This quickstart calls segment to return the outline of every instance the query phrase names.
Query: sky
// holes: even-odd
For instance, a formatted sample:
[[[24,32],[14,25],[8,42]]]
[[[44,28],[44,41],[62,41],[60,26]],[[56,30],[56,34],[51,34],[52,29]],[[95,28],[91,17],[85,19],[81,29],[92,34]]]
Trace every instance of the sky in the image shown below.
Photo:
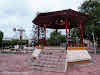
[[[0,0],[0,29],[4,34],[4,38],[9,38],[16,37],[16,33],[13,30],[13,28],[19,29],[21,28],[25,29],[24,36],[27,38],[31,38],[32,34],[32,20],[36,17],[37,13],[46,12],[55,11],[69,9],[69,8],[74,10],[78,10],[78,9],[80,6],[85,0]],[[49,29],[47,34],[49,37],[50,31]]]

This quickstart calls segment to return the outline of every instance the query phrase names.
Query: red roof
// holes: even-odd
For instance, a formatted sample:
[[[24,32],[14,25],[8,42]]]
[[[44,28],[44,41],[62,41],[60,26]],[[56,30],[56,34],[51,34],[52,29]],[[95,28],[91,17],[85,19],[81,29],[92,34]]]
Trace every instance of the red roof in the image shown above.
[[[40,26],[40,27],[44,27],[43,26],[45,23],[47,28],[60,29],[65,29],[66,28],[65,25],[66,27],[65,23],[66,17],[68,18],[70,24],[71,25],[67,27],[70,28],[78,27],[81,21],[82,21],[83,24],[87,21],[88,17],[89,16],[83,13],[78,12],[71,9],[69,9],[67,10],[58,11],[43,13],[39,13],[36,18],[32,21],[33,23]]]

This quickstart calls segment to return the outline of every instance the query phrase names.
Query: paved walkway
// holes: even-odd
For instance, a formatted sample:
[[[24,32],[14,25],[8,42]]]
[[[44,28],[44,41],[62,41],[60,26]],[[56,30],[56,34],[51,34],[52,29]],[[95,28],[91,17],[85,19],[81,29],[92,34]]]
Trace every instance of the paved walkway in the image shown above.
[[[69,67],[67,71],[64,73],[49,72],[39,71],[33,70],[33,68],[32,63],[27,60],[32,57],[31,54],[26,54],[22,55],[14,55],[4,56],[0,56],[0,75],[100,75],[100,54],[96,55],[91,55],[95,57],[93,58],[96,58],[96,63],[95,64],[91,64],[83,66],[75,66]]]

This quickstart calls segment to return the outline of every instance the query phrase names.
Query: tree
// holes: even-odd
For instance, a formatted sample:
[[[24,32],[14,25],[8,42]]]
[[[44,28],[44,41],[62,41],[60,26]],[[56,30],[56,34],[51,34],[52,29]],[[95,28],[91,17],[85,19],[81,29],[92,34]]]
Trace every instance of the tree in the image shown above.
[[[66,40],[65,36],[60,33],[62,32],[59,32],[55,30],[56,31],[51,32],[50,36],[51,37],[47,39],[47,45],[59,46],[60,44],[65,42]]]
[[[0,48],[2,45],[3,33],[4,32],[0,31]]]
[[[88,14],[88,22],[84,25],[83,29],[84,27],[84,34],[85,38],[87,38],[91,40],[92,40],[92,32],[94,32],[97,40],[98,39],[100,38],[100,33],[99,35],[100,31],[100,3],[98,1],[94,1],[90,0],[89,1],[85,1],[81,6],[79,9],[80,9],[80,12]]]

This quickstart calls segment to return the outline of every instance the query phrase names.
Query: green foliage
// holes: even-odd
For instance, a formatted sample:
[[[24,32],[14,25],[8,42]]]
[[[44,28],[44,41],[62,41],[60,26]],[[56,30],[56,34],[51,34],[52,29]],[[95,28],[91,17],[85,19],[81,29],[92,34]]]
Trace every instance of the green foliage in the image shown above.
[[[65,42],[66,40],[65,36],[60,34],[62,33],[61,32],[57,32],[56,30],[52,32],[51,31],[50,38],[47,39],[47,45],[55,46],[59,46],[60,44]]]
[[[90,1],[92,0],[88,1],[85,1],[81,6],[79,9],[80,9],[80,12],[88,14],[88,22],[85,24],[83,28],[84,28],[84,34],[85,38],[87,38],[91,40],[92,40],[92,32],[94,32],[97,39],[97,37],[100,37],[99,32],[100,34],[100,2],[96,1]]]
[[[20,40],[16,43],[18,43],[18,45],[23,45],[28,44],[28,40]]]
[[[0,31],[0,41],[2,41],[3,37],[3,32]]]
[[[0,48],[2,45],[3,33],[4,32],[0,31]]]
[[[73,28],[72,31],[72,37],[80,37],[80,30],[75,28]]]
[[[8,46],[21,45],[27,45],[28,44],[28,40],[19,40],[13,39],[11,40],[3,40],[2,43],[3,48],[4,47]]]

